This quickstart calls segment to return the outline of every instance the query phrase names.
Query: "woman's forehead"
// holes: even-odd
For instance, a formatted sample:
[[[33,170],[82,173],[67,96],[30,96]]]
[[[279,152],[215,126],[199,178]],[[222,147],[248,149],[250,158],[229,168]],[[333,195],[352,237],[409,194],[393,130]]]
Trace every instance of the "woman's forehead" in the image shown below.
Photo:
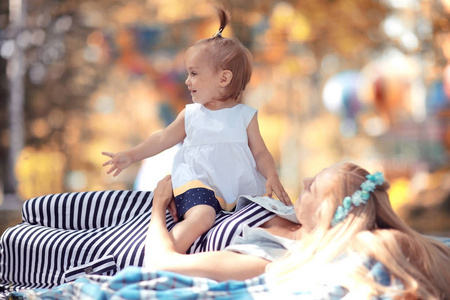
[[[337,166],[332,166],[327,168],[326,168],[319,172],[315,177],[316,180],[321,180],[319,181],[324,182],[331,181],[331,180],[336,173],[337,169]]]

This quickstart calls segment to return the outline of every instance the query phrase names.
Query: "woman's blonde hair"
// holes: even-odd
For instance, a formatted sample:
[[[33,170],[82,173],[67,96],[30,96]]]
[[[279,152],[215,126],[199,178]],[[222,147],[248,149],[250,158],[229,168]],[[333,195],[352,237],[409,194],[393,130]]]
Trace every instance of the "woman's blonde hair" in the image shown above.
[[[251,78],[252,72],[252,56],[249,50],[236,38],[228,38],[222,37],[222,32],[229,22],[230,16],[228,12],[221,8],[215,7],[220,21],[220,26],[218,31],[213,37],[197,41],[194,45],[187,50],[186,55],[187,55],[194,50],[201,51],[203,56],[217,71],[222,70],[228,70],[232,72],[233,76],[223,95],[218,100],[226,100],[230,98],[240,101],[242,98],[242,94]]]
[[[346,218],[335,226],[331,228],[331,221],[337,208],[345,197],[354,193],[366,179],[367,171],[356,165],[349,163],[345,163],[333,167],[334,172],[329,185],[322,186],[324,199],[316,199],[322,202],[317,212],[317,224],[314,230],[303,238],[283,259],[270,265],[267,276],[268,283],[287,288],[298,285],[301,280],[317,283],[338,283],[353,292],[362,293],[366,297],[383,294],[415,299],[442,299],[450,296],[450,247],[416,232],[397,216],[391,207],[387,190],[390,185],[386,182],[376,188],[365,205],[354,207]],[[382,263],[390,272],[391,280],[398,280],[404,287],[400,290],[377,283],[362,263],[351,264],[347,262],[340,264],[338,258],[351,253],[357,253],[361,257],[372,258]],[[319,273],[315,279],[311,272]],[[319,270],[328,274],[320,274]]]

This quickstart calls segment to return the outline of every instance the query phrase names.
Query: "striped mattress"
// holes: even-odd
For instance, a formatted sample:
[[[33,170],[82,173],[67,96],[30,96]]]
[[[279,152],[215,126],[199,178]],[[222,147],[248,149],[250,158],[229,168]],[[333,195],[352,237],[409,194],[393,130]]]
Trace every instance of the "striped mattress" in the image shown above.
[[[99,192],[89,192],[54,194],[35,198],[25,201],[22,210],[22,223],[7,229],[0,239],[0,289],[41,288],[50,288],[75,279],[86,274],[113,275],[128,266],[142,266],[144,257],[144,242],[152,211],[152,192],[144,191],[103,191]],[[274,216],[274,214],[255,204],[251,204],[234,213],[221,212],[217,215],[215,225],[206,233],[197,239],[187,253],[220,250],[229,245],[234,236],[241,235],[243,224],[255,228]],[[166,220],[169,231],[175,224],[167,211]]]

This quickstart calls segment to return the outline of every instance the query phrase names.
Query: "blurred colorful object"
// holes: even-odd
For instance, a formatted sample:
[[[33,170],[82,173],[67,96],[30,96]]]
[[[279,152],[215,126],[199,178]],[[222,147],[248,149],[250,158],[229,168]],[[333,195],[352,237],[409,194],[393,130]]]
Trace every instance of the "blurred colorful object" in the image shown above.
[[[434,114],[438,112],[447,106],[450,106],[450,96],[445,93],[445,89],[444,84],[442,81],[434,81],[429,87],[427,91],[427,110],[428,110],[430,114]]]
[[[288,40],[298,42],[302,42],[308,39],[310,35],[311,31],[311,27],[306,17],[298,10],[296,10],[292,4],[285,2],[280,2],[275,5],[271,18],[271,22],[273,30],[277,33],[285,36]]]
[[[443,5],[446,12],[449,13],[450,13],[450,0],[441,0],[442,4]]]
[[[19,153],[16,166],[15,167],[15,172],[20,179],[18,188],[18,192],[22,199],[26,199],[42,195],[64,191],[63,182],[65,168],[66,158],[62,152],[57,152],[48,148],[38,150],[30,147],[26,147]]]
[[[442,73],[442,80],[436,80],[430,84],[427,90],[426,104],[429,114],[435,114],[440,112],[443,110],[450,109],[450,64],[447,64]]]
[[[359,71],[353,70],[346,70],[335,75],[328,79],[324,86],[322,96],[325,107],[328,111],[341,117],[341,133],[345,136],[352,136],[356,134],[357,126],[356,118],[358,113],[362,108],[362,103],[358,95],[358,91],[360,80],[360,75]]]
[[[425,92],[421,90],[420,72],[420,68],[417,62],[412,58],[405,55],[396,49],[388,49],[380,58],[369,63],[362,69],[361,91],[360,95],[363,102],[374,107],[378,115],[383,121],[388,129],[395,123],[413,118],[418,120],[422,116],[425,104]]]
[[[444,69],[443,74],[443,82],[444,86],[443,86],[445,94],[446,94],[448,100],[450,100],[450,63],[448,63]]]

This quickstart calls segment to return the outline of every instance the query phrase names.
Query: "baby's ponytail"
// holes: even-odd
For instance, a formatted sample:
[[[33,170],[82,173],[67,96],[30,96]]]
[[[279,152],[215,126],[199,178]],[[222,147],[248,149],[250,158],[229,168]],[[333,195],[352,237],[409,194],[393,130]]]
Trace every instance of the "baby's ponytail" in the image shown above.
[[[218,15],[220,22],[220,26],[218,30],[211,38],[222,37],[222,33],[225,28],[228,24],[231,18],[229,12],[224,10],[224,9],[219,7],[215,7],[217,15]]]

